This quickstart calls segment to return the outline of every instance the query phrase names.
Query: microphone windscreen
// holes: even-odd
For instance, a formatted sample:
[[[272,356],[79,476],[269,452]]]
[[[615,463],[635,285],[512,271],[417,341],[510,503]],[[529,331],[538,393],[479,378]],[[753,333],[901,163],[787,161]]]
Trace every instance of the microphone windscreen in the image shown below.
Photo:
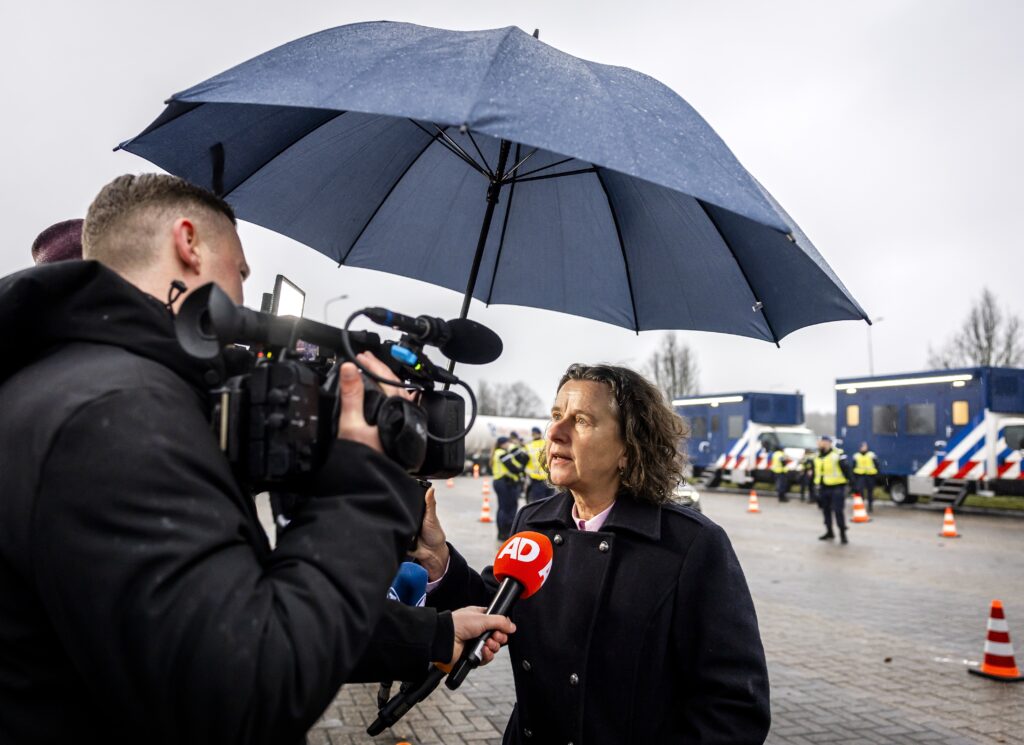
[[[516,580],[525,587],[521,598],[528,598],[542,586],[550,573],[553,555],[553,549],[550,539],[541,533],[526,531],[511,536],[498,551],[493,567],[495,577],[500,581],[509,578]]]
[[[441,352],[450,359],[462,364],[484,364],[496,361],[503,351],[503,344],[500,338],[494,331],[475,321],[468,319],[453,319],[446,322],[451,333],[451,339],[440,347]]]
[[[403,562],[394,578],[388,591],[388,598],[410,606],[424,606],[428,576],[426,569],[413,562]]]

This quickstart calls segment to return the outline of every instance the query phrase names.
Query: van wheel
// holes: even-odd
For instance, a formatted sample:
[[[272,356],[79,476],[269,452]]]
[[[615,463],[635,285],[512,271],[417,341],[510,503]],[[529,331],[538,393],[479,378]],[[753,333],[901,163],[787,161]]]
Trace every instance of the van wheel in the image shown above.
[[[906,482],[902,480],[894,480],[889,482],[887,490],[893,503],[899,506],[916,503],[918,496],[908,494]]]

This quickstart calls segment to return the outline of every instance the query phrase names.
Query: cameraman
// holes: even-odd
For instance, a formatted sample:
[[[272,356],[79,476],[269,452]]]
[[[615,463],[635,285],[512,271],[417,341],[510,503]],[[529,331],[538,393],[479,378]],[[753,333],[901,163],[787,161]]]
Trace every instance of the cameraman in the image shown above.
[[[0,507],[0,742],[39,743],[297,743],[347,680],[416,677],[430,661],[447,661],[460,655],[463,641],[494,627],[500,643],[513,628],[509,620],[466,608],[449,615],[385,601],[386,590],[418,525],[423,492],[412,478],[382,455],[378,431],[363,420],[361,376],[351,362],[342,367],[340,430],[325,467],[294,489],[308,497],[271,551],[250,495],[242,492],[210,429],[208,391],[226,378],[223,364],[202,363],[185,354],[175,339],[172,315],[188,292],[168,291],[174,279],[192,290],[213,280],[239,304],[248,270],[230,207],[215,196],[172,176],[122,176],[103,188],[89,209],[83,233],[85,259],[29,269],[0,280],[0,321],[8,345],[0,366],[0,471],[5,479]]]

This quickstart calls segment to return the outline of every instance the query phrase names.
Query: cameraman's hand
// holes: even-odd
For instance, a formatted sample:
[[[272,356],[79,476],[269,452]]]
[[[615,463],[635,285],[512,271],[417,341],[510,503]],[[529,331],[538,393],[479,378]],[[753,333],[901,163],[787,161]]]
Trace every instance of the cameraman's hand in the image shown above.
[[[428,571],[428,580],[433,582],[442,578],[447,567],[450,553],[446,541],[446,535],[437,517],[435,492],[432,486],[427,491],[425,497],[425,509],[422,524],[418,535],[415,550],[409,555]]]
[[[384,453],[379,434],[378,428],[367,423],[364,414],[364,385],[362,376],[358,368],[352,362],[344,362],[341,368],[339,380],[339,391],[341,402],[341,411],[339,419],[338,438],[358,442],[369,446],[378,452]]]
[[[341,413],[339,419],[338,438],[363,443],[383,454],[378,428],[367,423],[364,414],[364,394],[365,388],[361,371],[351,362],[344,362],[341,368],[339,380],[339,390],[341,401]],[[379,377],[400,382],[389,368],[369,352],[363,352],[356,356],[361,365]],[[411,400],[414,393],[397,386],[382,385],[381,389],[386,396],[397,395]]]
[[[450,662],[454,663],[461,657],[466,643],[471,642],[488,630],[494,630],[484,647],[482,665],[491,662],[501,647],[507,643],[509,634],[514,633],[516,627],[509,618],[499,615],[487,615],[485,607],[467,607],[452,612],[454,626],[455,638],[452,658]]]

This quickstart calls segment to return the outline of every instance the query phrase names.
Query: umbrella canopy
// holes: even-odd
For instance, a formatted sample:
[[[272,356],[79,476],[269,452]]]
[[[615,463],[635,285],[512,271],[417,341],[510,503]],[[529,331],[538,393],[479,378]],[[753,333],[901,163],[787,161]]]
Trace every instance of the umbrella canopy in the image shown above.
[[[483,302],[531,306],[570,313],[633,329],[700,329],[776,341],[799,328],[821,322],[868,317],[807,238],[762,186],[745,170],[708,124],[677,94],[650,77],[628,69],[589,62],[563,53],[514,27],[465,33],[382,21],[344,26],[302,38],[259,56],[172,97],[162,115],[141,134],[119,146],[173,173],[224,195],[240,217],[291,237],[344,264],[390,272],[467,292]]]

